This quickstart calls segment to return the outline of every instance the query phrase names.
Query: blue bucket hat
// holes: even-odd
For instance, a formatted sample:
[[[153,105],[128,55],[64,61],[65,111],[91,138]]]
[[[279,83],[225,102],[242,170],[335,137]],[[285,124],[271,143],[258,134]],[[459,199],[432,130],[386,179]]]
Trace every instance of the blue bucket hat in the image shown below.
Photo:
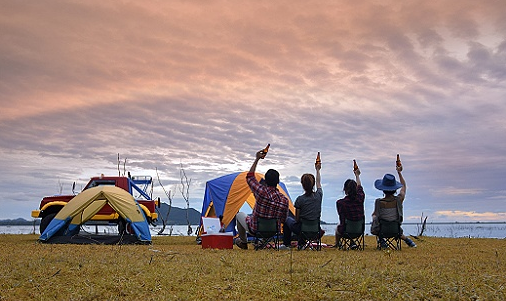
[[[375,181],[374,185],[376,189],[383,191],[395,191],[403,186],[400,182],[397,182],[395,176],[391,174],[385,174],[383,178],[384,179],[379,179]]]

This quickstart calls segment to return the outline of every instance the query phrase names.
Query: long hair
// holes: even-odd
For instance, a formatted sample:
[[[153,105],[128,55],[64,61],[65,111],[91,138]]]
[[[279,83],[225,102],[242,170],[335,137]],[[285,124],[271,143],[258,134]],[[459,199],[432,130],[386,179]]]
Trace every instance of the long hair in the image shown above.
[[[355,200],[357,195],[357,184],[355,180],[349,179],[345,181],[344,185],[343,190],[346,195],[350,197],[350,199]]]
[[[301,183],[306,195],[311,195],[313,192],[313,188],[315,184],[315,179],[314,175],[310,174],[303,174],[301,177]]]

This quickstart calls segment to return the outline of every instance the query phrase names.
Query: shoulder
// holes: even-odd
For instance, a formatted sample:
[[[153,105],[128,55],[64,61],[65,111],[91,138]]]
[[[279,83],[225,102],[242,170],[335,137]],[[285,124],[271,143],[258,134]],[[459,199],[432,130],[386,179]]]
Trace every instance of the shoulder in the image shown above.
[[[301,195],[297,197],[295,201],[295,204],[293,204],[298,206],[306,201],[306,199],[304,195]]]
[[[271,188],[274,190],[271,190],[272,193],[278,195],[279,198],[283,200],[289,201],[288,197],[276,188],[274,187],[269,187],[269,189]]]
[[[255,173],[251,172],[248,172],[246,176],[246,180],[248,184],[248,185],[252,186],[250,185],[260,185],[255,176]]]

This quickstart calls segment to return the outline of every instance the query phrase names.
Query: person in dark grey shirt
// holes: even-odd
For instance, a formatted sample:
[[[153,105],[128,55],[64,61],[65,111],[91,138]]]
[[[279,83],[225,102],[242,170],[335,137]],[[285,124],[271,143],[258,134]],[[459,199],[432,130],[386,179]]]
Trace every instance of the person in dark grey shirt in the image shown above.
[[[297,197],[294,205],[295,209],[295,217],[287,217],[283,227],[283,245],[280,246],[280,249],[288,249],[291,245],[291,239],[292,233],[300,234],[300,219],[313,220],[319,220],[321,215],[321,208],[323,196],[323,191],[321,185],[321,174],[320,176],[321,163],[315,163],[316,177],[312,174],[303,174],[301,178],[301,183],[305,193]],[[313,190],[316,183],[316,191]]]

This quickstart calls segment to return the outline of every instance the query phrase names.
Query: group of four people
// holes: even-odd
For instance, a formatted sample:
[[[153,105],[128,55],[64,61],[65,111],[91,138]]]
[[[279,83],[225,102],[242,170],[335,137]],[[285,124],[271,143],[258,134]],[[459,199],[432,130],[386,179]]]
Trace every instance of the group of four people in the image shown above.
[[[289,199],[276,188],[279,182],[279,173],[273,169],[269,169],[265,174],[263,183],[259,182],[254,175],[259,160],[265,158],[265,151],[257,151],[255,160],[246,176],[247,183],[255,197],[256,201],[252,214],[248,215],[242,212],[236,214],[236,223],[239,236],[234,243],[241,249],[248,249],[247,233],[254,234],[257,229],[257,221],[258,217],[267,218],[276,218],[283,226],[283,244],[279,249],[288,249],[291,245],[292,233],[300,234],[301,219],[310,220],[319,220],[321,215],[321,208],[323,197],[320,172],[321,162],[315,162],[316,176],[308,173],[301,176],[301,184],[304,190],[304,194],[298,196],[294,204],[295,214],[291,214],[289,210]],[[390,221],[397,221],[402,222],[402,205],[406,192],[406,184],[402,174],[402,166],[397,166],[400,182],[396,181],[395,176],[388,174],[375,182],[375,187],[384,192],[384,197],[376,200],[373,215],[373,228],[380,218]],[[337,227],[335,234],[335,247],[337,247],[344,230],[344,223],[345,219],[354,221],[364,219],[364,204],[365,194],[360,179],[360,168],[355,168],[355,180],[349,179],[345,181],[343,190],[345,194],[344,198],[337,200],[336,205],[340,223]],[[401,238],[411,247],[416,247],[416,243],[402,234]],[[398,188],[401,188],[400,192],[396,195]]]

